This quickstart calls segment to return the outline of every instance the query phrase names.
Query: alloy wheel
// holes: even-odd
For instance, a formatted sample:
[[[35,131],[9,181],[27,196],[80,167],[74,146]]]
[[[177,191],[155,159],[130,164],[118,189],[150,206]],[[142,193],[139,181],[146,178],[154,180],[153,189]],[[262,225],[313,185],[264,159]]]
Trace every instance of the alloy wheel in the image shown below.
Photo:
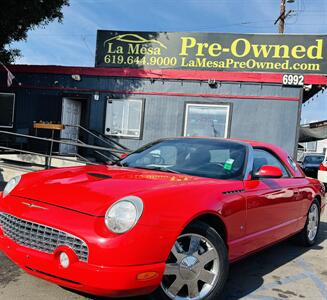
[[[315,238],[317,234],[319,223],[319,211],[318,207],[316,203],[313,203],[309,211],[308,218],[307,232],[308,238],[312,242]]]
[[[218,279],[219,271],[219,258],[217,250],[207,238],[194,233],[190,233],[181,235],[174,244],[167,262],[166,267],[161,285],[163,291],[170,299],[183,300],[196,300],[205,299],[215,287]]]

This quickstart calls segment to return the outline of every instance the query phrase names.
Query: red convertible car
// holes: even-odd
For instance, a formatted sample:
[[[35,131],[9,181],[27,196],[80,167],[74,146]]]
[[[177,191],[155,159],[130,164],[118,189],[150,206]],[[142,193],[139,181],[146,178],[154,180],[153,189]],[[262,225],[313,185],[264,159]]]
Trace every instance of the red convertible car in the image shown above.
[[[325,205],[325,188],[319,181],[304,176],[302,171],[287,153],[276,146],[259,142],[206,138],[176,138],[161,140],[150,144],[132,153],[112,166],[93,166],[56,169],[32,173],[11,179],[0,197],[0,249],[13,261],[28,273],[68,288],[102,296],[118,297],[151,294],[154,299],[217,299],[225,284],[230,263],[293,235],[305,245],[309,246],[315,243],[319,229],[320,217]]]

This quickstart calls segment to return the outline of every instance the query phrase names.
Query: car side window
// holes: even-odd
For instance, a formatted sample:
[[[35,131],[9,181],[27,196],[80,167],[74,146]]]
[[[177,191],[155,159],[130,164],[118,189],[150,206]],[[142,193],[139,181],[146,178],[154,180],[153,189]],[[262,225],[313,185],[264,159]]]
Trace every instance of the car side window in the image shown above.
[[[288,162],[290,166],[291,166],[294,171],[299,172],[298,167],[295,161],[289,156],[288,157]]]
[[[265,165],[269,165],[274,166],[280,168],[283,174],[282,178],[286,178],[290,177],[289,173],[288,172],[282,163],[276,156],[269,152],[263,149],[255,148],[254,151],[253,172],[254,173],[258,172],[261,167]]]

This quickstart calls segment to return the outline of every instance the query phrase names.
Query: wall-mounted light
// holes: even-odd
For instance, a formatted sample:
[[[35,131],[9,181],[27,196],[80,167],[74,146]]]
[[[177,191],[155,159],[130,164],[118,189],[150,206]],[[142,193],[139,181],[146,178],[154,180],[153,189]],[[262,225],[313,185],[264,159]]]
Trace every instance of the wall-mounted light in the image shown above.
[[[218,84],[216,80],[214,79],[208,79],[208,85],[212,88],[216,88]]]
[[[73,80],[77,81],[81,81],[81,76],[77,74],[72,74],[71,76]]]
[[[94,100],[97,101],[101,98],[100,97],[99,92],[95,92],[94,95]]]

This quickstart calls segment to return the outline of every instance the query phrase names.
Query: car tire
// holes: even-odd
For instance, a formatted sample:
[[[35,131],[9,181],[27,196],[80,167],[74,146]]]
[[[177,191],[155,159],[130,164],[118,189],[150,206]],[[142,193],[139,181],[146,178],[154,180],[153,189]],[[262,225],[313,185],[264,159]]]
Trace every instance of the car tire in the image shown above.
[[[224,241],[214,228],[202,222],[194,222],[187,227],[177,239],[171,251],[166,263],[166,269],[160,286],[150,297],[150,299],[163,300],[175,299],[177,295],[180,300],[184,299],[211,300],[218,299],[219,294],[222,292],[228,276],[229,266],[227,248]]]
[[[319,231],[320,223],[320,206],[319,202],[316,198],[312,203],[308,211],[306,223],[304,227],[296,236],[296,241],[300,243],[300,244],[304,246],[309,247],[315,244],[317,240]]]

